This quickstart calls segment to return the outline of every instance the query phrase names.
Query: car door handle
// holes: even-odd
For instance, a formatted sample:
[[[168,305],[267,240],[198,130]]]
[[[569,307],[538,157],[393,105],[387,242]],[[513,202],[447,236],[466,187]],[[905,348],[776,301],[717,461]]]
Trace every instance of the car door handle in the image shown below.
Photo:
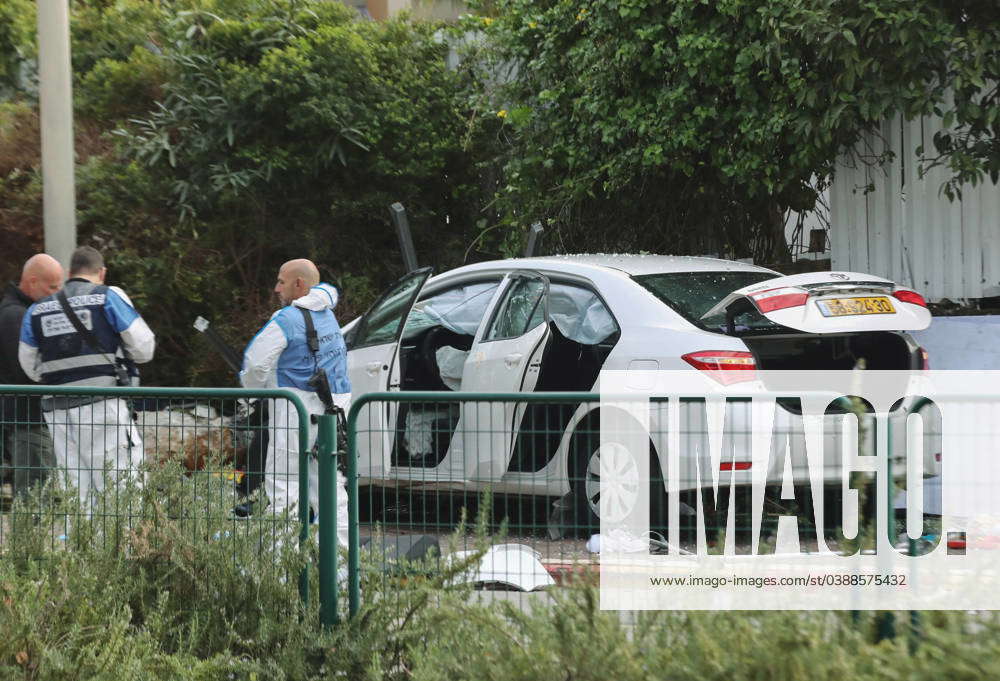
[[[513,353],[505,356],[504,360],[507,367],[512,368],[518,365],[523,358],[523,353]]]
[[[369,375],[374,375],[378,373],[383,367],[383,363],[379,361],[370,362],[365,365],[366,370]]]

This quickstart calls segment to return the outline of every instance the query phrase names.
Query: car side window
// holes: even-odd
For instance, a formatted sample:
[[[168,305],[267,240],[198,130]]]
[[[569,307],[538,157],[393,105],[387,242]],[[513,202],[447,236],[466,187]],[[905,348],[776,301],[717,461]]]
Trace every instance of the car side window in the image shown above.
[[[439,292],[415,303],[404,328],[403,339],[411,338],[434,326],[442,326],[459,334],[475,336],[496,291],[500,284],[499,279],[462,285]]]
[[[359,347],[392,343],[397,340],[401,327],[411,308],[413,300],[429,275],[429,270],[418,272],[399,281],[366,313],[352,339],[351,347]]]
[[[550,318],[562,334],[569,339],[584,345],[596,345],[617,334],[619,330],[617,322],[600,297],[590,289],[570,284],[552,283],[550,288],[548,301]]]
[[[508,290],[498,312],[494,318],[484,338],[486,341],[520,337],[544,321],[543,299],[547,288],[545,280],[534,278],[518,278],[513,281]]]

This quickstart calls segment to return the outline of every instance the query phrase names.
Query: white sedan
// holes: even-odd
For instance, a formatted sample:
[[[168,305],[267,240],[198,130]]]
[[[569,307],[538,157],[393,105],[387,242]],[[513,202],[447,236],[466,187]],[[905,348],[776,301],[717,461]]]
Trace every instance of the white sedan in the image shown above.
[[[923,369],[926,356],[905,331],[926,328],[931,317],[919,293],[875,276],[846,272],[821,272],[788,276],[754,265],[710,258],[639,255],[572,255],[491,261],[462,267],[432,277],[430,269],[415,270],[392,285],[365,315],[345,326],[353,396],[378,391],[467,391],[510,392],[593,391],[601,370],[705,370],[720,374],[759,369],[854,369],[861,359],[866,369]],[[593,523],[599,512],[598,404],[516,406],[502,403],[462,405],[442,402],[425,404],[376,403],[364,407],[359,418],[359,471],[361,484],[459,490],[492,489],[497,492],[572,498],[578,520]],[[665,444],[653,437],[651,464],[661,491]],[[699,484],[693,465],[681,465],[679,489],[688,491]],[[781,470],[768,472],[768,480],[781,480]]]

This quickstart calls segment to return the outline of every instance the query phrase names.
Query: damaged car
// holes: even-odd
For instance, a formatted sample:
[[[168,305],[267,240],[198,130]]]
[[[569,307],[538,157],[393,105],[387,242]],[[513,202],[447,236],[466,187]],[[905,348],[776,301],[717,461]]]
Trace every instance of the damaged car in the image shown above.
[[[594,391],[601,370],[688,370],[738,378],[749,369],[849,370],[858,368],[904,370],[926,368],[926,354],[906,332],[926,328],[932,319],[921,294],[882,278],[853,272],[816,272],[786,276],[760,266],[712,258],[644,255],[573,255],[513,259],[468,265],[434,276],[429,268],[415,270],[393,284],[364,315],[344,327],[353,395],[384,391],[505,392]],[[365,405],[359,414],[358,459],[360,485],[466,491],[490,488],[496,493],[568,499],[575,522],[594,527],[600,516],[599,404],[423,403],[376,402]],[[655,425],[650,448],[653,506],[665,495],[666,443],[657,441]],[[697,457],[696,445],[682,455],[679,489],[691,491],[700,483],[690,459]],[[734,445],[735,474],[751,479],[749,441]],[[793,468],[806,466],[805,452],[792,452]],[[933,453],[926,453],[925,472],[933,475]],[[768,479],[781,480],[782,471],[768,471]],[[618,507],[606,498],[604,509]]]

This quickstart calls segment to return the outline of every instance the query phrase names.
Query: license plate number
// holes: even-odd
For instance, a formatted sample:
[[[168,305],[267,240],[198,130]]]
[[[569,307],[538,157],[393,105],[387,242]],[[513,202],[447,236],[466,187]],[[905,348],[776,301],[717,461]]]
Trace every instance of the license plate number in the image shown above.
[[[816,301],[823,316],[828,317],[875,314],[894,314],[895,310],[890,300],[882,295],[873,297],[860,297],[829,299]]]

